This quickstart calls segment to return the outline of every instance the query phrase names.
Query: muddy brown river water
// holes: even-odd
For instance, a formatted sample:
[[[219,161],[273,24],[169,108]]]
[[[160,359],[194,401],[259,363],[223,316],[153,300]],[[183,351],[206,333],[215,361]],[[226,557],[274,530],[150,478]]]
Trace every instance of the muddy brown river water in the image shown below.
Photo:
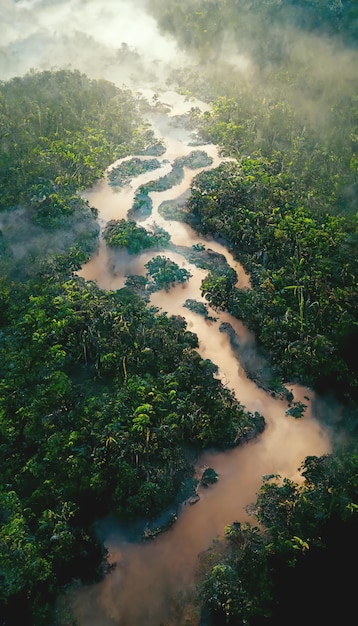
[[[222,534],[225,525],[238,521],[252,520],[246,512],[246,506],[255,501],[264,474],[278,474],[300,481],[299,467],[307,455],[323,455],[332,449],[329,434],[314,415],[315,397],[313,391],[296,385],[288,385],[296,401],[302,401],[308,407],[300,420],[286,415],[287,401],[273,397],[248,378],[240,362],[240,356],[233,349],[228,334],[219,330],[221,322],[228,322],[235,331],[240,349],[249,351],[255,359],[255,339],[242,323],[225,312],[209,311],[218,321],[209,321],[183,307],[185,300],[189,298],[204,302],[200,292],[200,284],[207,272],[189,264],[182,255],[164,252],[193,275],[187,284],[152,294],[151,303],[169,314],[181,315],[186,318],[189,330],[197,334],[199,342],[199,353],[219,366],[218,375],[248,410],[261,412],[267,425],[263,434],[243,446],[224,452],[207,450],[198,458],[197,471],[206,465],[214,468],[219,476],[219,481],[208,489],[199,491],[200,499],[196,504],[183,506],[174,525],[151,542],[134,543],[128,540],[124,529],[113,520],[103,520],[97,526],[109,553],[109,561],[116,565],[100,584],[78,587],[68,598],[79,626],[197,626],[200,622],[189,601],[194,589],[199,554],[209,547],[215,537]],[[89,203],[98,209],[100,227],[104,227],[108,220],[126,218],[136,191],[141,184],[162,176],[170,171],[172,160],[196,149],[205,150],[213,159],[212,168],[221,162],[215,145],[190,146],[190,133],[171,124],[171,117],[189,110],[194,104],[169,91],[160,98],[172,106],[170,115],[157,116],[151,121],[158,136],[164,138],[167,151],[159,159],[164,163],[160,169],[140,175],[124,188],[113,188],[105,178],[85,194]],[[250,277],[220,242],[202,238],[184,223],[164,220],[158,213],[158,206],[165,200],[177,199],[189,189],[192,178],[200,171],[186,169],[183,183],[166,191],[152,193],[153,213],[140,224],[148,227],[154,222],[169,232],[173,243],[189,247],[198,243],[224,255],[238,275],[238,288],[250,288]],[[145,274],[144,264],[158,252],[149,251],[134,257],[122,251],[112,257],[102,240],[97,253],[78,273],[88,280],[94,280],[103,289],[118,289],[123,287],[127,274]]]

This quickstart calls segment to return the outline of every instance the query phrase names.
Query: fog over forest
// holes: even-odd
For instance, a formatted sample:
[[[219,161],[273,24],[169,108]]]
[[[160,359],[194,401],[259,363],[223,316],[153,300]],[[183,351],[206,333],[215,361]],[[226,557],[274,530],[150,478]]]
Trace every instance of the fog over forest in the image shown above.
[[[0,597],[0,625],[15,626],[1,611],[28,597],[40,616],[42,600],[32,569],[44,570],[44,598],[75,579],[72,606],[79,626],[138,625],[137,615],[148,615],[147,626],[169,625],[169,616],[180,615],[169,626],[199,626],[199,602],[193,590],[199,575],[206,578],[205,601],[213,599],[217,586],[204,553],[215,535],[230,529],[234,560],[219,541],[213,563],[219,574],[240,567],[242,553],[247,560],[248,593],[233,610],[247,626],[265,625],[265,593],[271,594],[271,572],[276,571],[286,619],[272,624],[286,623],[298,593],[302,622],[306,624],[302,594],[314,600],[316,580],[326,571],[327,607],[348,556],[357,525],[357,453],[337,461],[331,451],[355,443],[356,407],[348,405],[357,391],[356,367],[351,356],[357,337],[355,279],[358,137],[356,25],[342,38],[338,25],[340,1],[324,0],[1,0],[0,45],[0,136],[5,147],[0,158],[7,186],[0,209],[0,261],[11,270],[0,295],[1,338],[5,337],[0,375],[0,450],[4,450],[0,510],[1,522],[12,542],[6,507],[23,521],[19,586]],[[153,291],[140,255],[161,248],[142,244],[133,256],[127,240],[143,234],[137,223],[123,245],[111,202],[135,207],[134,186],[143,177],[138,196],[164,196],[163,172],[175,167],[177,147],[187,152],[194,146],[212,149],[218,166],[186,167],[177,215],[183,208],[182,238],[173,252],[180,272],[187,261],[180,248],[202,253],[207,245],[225,247],[241,269],[223,272],[214,258],[200,294],[212,318],[186,307],[185,315],[177,312],[187,283]],[[196,448],[195,482],[201,470],[218,468],[218,490],[202,482],[198,506],[184,496],[167,525],[167,502],[184,483],[186,446]],[[82,546],[98,545],[83,532],[100,515],[95,531],[109,548],[109,575],[92,587],[93,579],[71,575],[76,560],[82,568]],[[148,165],[151,148],[167,144],[154,169],[128,176],[129,185],[110,184],[102,172],[138,153]],[[306,572],[306,553],[317,556],[325,540],[337,561],[336,581],[326,566]],[[274,538],[270,549],[254,534],[241,535],[240,524],[253,514]],[[70,595],[65,596],[54,626],[65,626]],[[262,478],[278,477],[254,506]],[[39,73],[61,70],[58,91],[47,75],[36,82]],[[0,582],[13,572],[12,543]],[[110,282],[102,285],[90,268],[93,258],[100,277],[103,267]],[[149,317],[149,301],[167,314]],[[86,208],[65,195],[67,187],[86,204]],[[146,523],[147,536],[126,526]],[[192,284],[208,271],[198,263]],[[291,474],[300,485],[308,478],[307,494],[291,482]],[[92,258],[89,250],[97,236],[101,243]],[[198,347],[190,336],[203,327]],[[176,213],[165,217],[175,232]],[[229,588],[240,589],[235,578],[228,577]],[[118,239],[111,248],[103,232]],[[51,583],[56,567],[63,577]],[[346,428],[344,399],[351,422]],[[65,504],[75,504],[66,519]],[[86,75],[81,88],[77,70]],[[94,550],[87,559],[102,560]],[[198,575],[197,555],[204,558]],[[227,376],[219,360],[229,363]],[[307,453],[305,473],[299,465]],[[295,556],[301,559],[295,575]],[[25,587],[35,580],[31,594]]]
[[[208,11],[216,11],[211,32],[199,21],[206,18],[200,2],[175,4],[164,3],[158,0],[33,0],[3,0],[0,46],[0,78],[6,80],[17,75],[21,76],[31,70],[76,69],[95,79],[102,78],[113,81],[118,87],[166,89],[181,68],[202,67],[211,77],[217,73],[219,81],[228,77],[249,95],[270,86],[270,78],[266,81],[272,70],[276,77],[282,72],[281,90],[285,89],[284,72],[297,73],[297,81],[290,81],[288,97],[297,112],[301,112],[303,121],[321,128],[323,132],[330,127],[332,106],[354,90],[358,53],[354,47],[345,47],[333,37],[326,37],[314,30],[304,29],[295,22],[299,12],[284,21],[285,26],[259,18],[260,5],[248,14],[240,14],[240,33],[236,32],[236,21],[232,24],[221,19],[221,8],[226,8],[227,2],[208,2]],[[192,26],[186,27],[186,13],[194,11],[197,3],[198,34],[192,32]],[[278,63],[276,70],[272,67],[277,55]]]
[[[251,97],[274,101],[278,97],[286,98],[304,124],[315,129],[332,144],[332,129],[335,123],[333,111],[344,98],[355,94],[358,52],[354,46],[345,47],[341,40],[326,36],[314,29],[306,29],[297,23],[299,11],[279,24],[273,19],[269,22],[260,16],[260,8],[271,4],[264,1],[247,14],[236,1],[236,19],[231,25],[225,12],[229,4],[226,0],[204,3],[213,14],[212,33],[199,22],[206,19],[201,1],[175,3],[158,0],[25,0],[2,0],[0,32],[0,79],[6,81],[15,76],[22,76],[31,71],[65,69],[81,71],[93,79],[102,78],[113,82],[119,87],[127,87],[135,92],[149,87],[157,91],[178,88],[181,72],[197,71],[206,89],[206,75],[209,83],[205,97],[212,101],[221,95],[236,97],[238,93],[250,102]],[[193,34],[193,24],[185,24],[188,9],[198,17],[197,35]],[[41,241],[41,232],[35,233],[33,226],[33,240]],[[271,92],[273,76],[275,89],[279,85],[278,95]],[[195,84],[194,92],[197,97],[201,91]],[[217,92],[211,93],[212,86],[217,84]],[[235,29],[239,23],[240,33]]]
[[[167,3],[161,3],[153,0],[68,0],[2,0],[2,12],[0,58],[0,76],[4,81],[16,75],[22,75],[32,69],[78,69],[93,78],[103,78],[133,87],[145,85],[149,82],[162,83],[172,71],[196,61],[199,43],[191,38],[189,46],[185,46],[184,2],[183,8],[177,7],[176,21],[170,16],[171,35],[166,27],[158,24],[154,16],[164,14]],[[228,63],[241,71],[244,77],[254,84],[261,81],[261,73],[251,53],[259,47],[262,40],[279,42],[280,52],[296,70],[306,72],[306,83],[318,81],[320,104],[339,96],[339,91],[349,87],[356,74],[357,51],[342,48],[342,44],[333,44],[331,39],[301,29],[291,20],[283,31],[282,26],[262,23],[253,15],[243,17],[243,30],[238,37],[228,26],[217,21],[212,35],[208,33],[210,45],[206,50],[206,58],[199,57],[213,67]],[[208,4],[217,5],[220,12],[220,2]],[[178,34],[178,41],[174,38],[173,33]]]
[[[70,0],[2,0],[2,16],[0,58],[0,74],[2,79],[7,79],[15,75],[21,75],[33,68],[44,70],[61,68],[78,69],[93,78],[104,78],[120,84],[130,84],[145,83],[149,79],[157,80],[167,69],[184,60],[184,56],[172,38],[161,35],[154,19],[146,10],[146,0]]]

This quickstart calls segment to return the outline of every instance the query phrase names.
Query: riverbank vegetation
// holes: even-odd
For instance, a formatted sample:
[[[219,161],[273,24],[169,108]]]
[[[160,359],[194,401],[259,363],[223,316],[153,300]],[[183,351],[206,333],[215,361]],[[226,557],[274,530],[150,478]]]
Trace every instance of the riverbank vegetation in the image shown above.
[[[121,187],[130,184],[131,179],[142,173],[149,171],[152,171],[161,167],[161,163],[156,159],[139,159],[138,156],[130,159],[122,161],[119,165],[112,167],[108,173],[108,178],[111,185],[115,187],[117,186]]]
[[[279,476],[266,476],[258,495],[257,500],[250,512],[256,519],[264,533],[253,522],[242,524],[236,522],[226,527],[223,537],[217,539],[210,550],[201,555],[201,580],[199,590],[201,601],[213,617],[213,623],[237,626],[247,623],[253,626],[311,623],[319,613],[319,619],[329,622],[349,619],[355,606],[354,583],[351,572],[356,560],[355,539],[358,527],[356,495],[357,491],[357,460],[356,447],[353,453],[342,451],[338,454],[320,457],[307,457],[301,468],[305,483],[301,485]]]
[[[199,54],[208,48],[198,37],[209,38],[210,25],[220,33],[211,45],[219,55],[224,35],[230,32],[240,48],[242,36],[247,43],[244,25],[250,24],[258,34],[265,23],[274,24],[251,55],[259,65],[245,70],[237,63],[202,64],[172,78],[176,87],[211,102],[212,108],[197,118],[203,140],[219,144],[223,155],[234,160],[196,176],[183,217],[203,233],[224,237],[232,251],[250,273],[253,289],[247,292],[234,290],[212,274],[204,281],[203,290],[213,306],[221,306],[240,318],[254,331],[260,343],[282,370],[284,378],[300,380],[324,392],[333,387],[342,400],[357,399],[357,374],[355,354],[357,347],[357,178],[358,123],[357,80],[353,68],[354,40],[351,36],[355,31],[347,16],[355,15],[353,3],[303,3],[299,9],[289,2],[265,3],[258,13],[256,3],[225,3],[207,3],[198,1],[185,18],[185,29],[181,27],[173,4],[167,3],[160,20],[163,28],[174,31],[179,41],[190,32]],[[326,69],[327,60],[335,51],[337,55],[334,75],[338,81],[333,90],[331,72]],[[309,52],[307,57],[299,54],[298,45],[306,42]],[[318,38],[321,31],[330,33],[330,49],[326,38]],[[351,48],[341,48],[348,32]],[[277,29],[283,29],[285,34],[277,40]],[[290,31],[294,39],[285,38]],[[214,20],[219,10],[220,21]]]
[[[126,248],[130,254],[136,254],[143,250],[146,250],[154,247],[158,248],[163,247],[167,247],[170,240],[170,235],[163,229],[157,225],[148,230],[143,227],[137,225],[135,221],[122,219],[120,220],[110,220],[106,225],[103,232],[103,238],[109,247],[116,248]]]
[[[1,298],[1,391],[0,402],[1,462],[1,580],[0,617],[8,625],[23,621],[39,626],[53,621],[53,603],[59,590],[75,578],[92,581],[105,563],[103,549],[91,529],[93,520],[111,510],[122,519],[148,519],[177,504],[177,495],[192,478],[195,453],[208,445],[231,446],[265,426],[263,417],[249,414],[216,377],[216,365],[198,356],[196,336],[187,330],[184,318],[161,315],[129,288],[106,293],[76,275],[76,271],[89,255],[88,236],[96,243],[95,213],[76,193],[102,175],[109,162],[125,153],[140,150],[142,145],[135,130],[142,122],[131,96],[104,82],[93,82],[76,72],[59,71],[28,75],[1,85],[2,122],[6,131],[1,154],[2,178],[5,182],[2,199]],[[166,286],[186,276],[181,268],[170,268],[164,256],[164,276],[158,256],[148,268],[148,272]],[[139,240],[143,230],[128,222],[111,224],[105,235],[133,241]],[[19,242],[16,237],[19,214],[27,226],[27,240],[19,224]],[[76,216],[76,233],[60,242]],[[31,242],[31,234],[42,236],[42,247]],[[88,147],[95,128],[98,142]],[[76,211],[68,196],[76,198]]]
[[[197,337],[188,331],[184,318],[162,315],[138,295],[144,286],[141,277],[130,277],[124,290],[104,292],[75,274],[96,248],[99,232],[95,212],[81,197],[81,192],[102,176],[108,164],[131,154],[159,155],[162,148],[141,117],[141,106],[130,92],[105,81],[91,80],[74,70],[35,72],[0,84],[1,145],[0,250],[0,373],[0,514],[0,615],[6,626],[22,623],[44,626],[55,622],[54,601],[59,591],[75,578],[86,581],[102,576],[105,553],[92,529],[93,519],[110,512],[130,521],[150,519],[175,506],[178,495],[193,475],[192,463],[198,450],[209,446],[228,447],[242,443],[264,429],[264,417],[248,413],[216,377],[216,365],[198,355]],[[349,443],[357,437],[357,220],[356,216],[358,121],[357,80],[345,67],[339,74],[319,71],[308,72],[315,50],[333,62],[327,40],[334,40],[339,59],[348,58],[357,42],[357,16],[353,2],[183,2],[150,1],[153,11],[158,11],[160,24],[207,63],[175,73],[175,87],[211,102],[210,112],[192,114],[204,141],[213,141],[233,160],[195,178],[189,199],[174,210],[203,233],[223,238],[251,276],[252,289],[238,290],[235,271],[219,272],[205,250],[191,250],[210,271],[201,288],[212,308],[227,309],[252,329],[280,379],[305,383],[342,401]],[[202,561],[201,602],[210,609],[214,623],[251,624],[287,623],[288,608],[297,610],[296,585],[322,580],[329,596],[341,599],[351,590],[349,577],[336,581],[346,567],[344,559],[352,553],[357,529],[357,454],[354,446],[347,445],[324,458],[306,458],[302,469],[305,482],[300,486],[282,477],[267,477],[252,508],[263,530],[233,522]],[[151,247],[151,236],[129,220],[110,224],[104,236],[111,245]],[[229,40],[241,38],[247,45],[246,54],[254,63],[250,80],[238,65],[211,63]],[[185,160],[172,173],[138,190],[137,201],[150,212],[150,191],[165,189],[180,181]],[[316,42],[305,64],[292,42],[299,26],[302,42]],[[166,257],[157,256],[147,270],[162,281],[162,265],[168,266]],[[112,183],[126,183],[140,162],[131,162]],[[208,164],[207,154],[194,155],[194,169]],[[176,281],[182,269],[174,266],[168,286]]]
[[[212,164],[212,157],[208,156],[205,151],[200,150],[196,150],[185,156],[176,158],[173,162],[171,171],[167,174],[140,186],[136,192],[133,204],[127,216],[134,219],[145,218],[151,214],[152,206],[152,201],[149,195],[152,192],[159,192],[167,190],[180,183],[184,178],[184,167],[195,170]]]
[[[171,286],[187,282],[191,276],[190,272],[184,268],[180,268],[177,264],[168,257],[159,255],[149,260],[145,265],[147,272],[147,277],[150,279],[148,284],[151,291],[157,291],[163,289],[167,292]]]
[[[286,380],[299,380],[343,403],[345,427],[350,434],[348,446],[320,459],[308,457],[301,468],[305,482],[300,486],[282,477],[267,477],[252,508],[263,531],[252,525],[243,526],[234,522],[202,558],[200,592],[207,624],[260,625],[311,622],[316,619],[346,621],[354,610],[354,584],[345,564],[350,562],[357,526],[356,442],[357,432],[357,223],[358,147],[357,68],[358,16],[356,2],[323,1],[235,2],[183,2],[179,9],[174,2],[151,0],[150,5],[163,31],[173,35],[182,47],[192,51],[198,63],[173,75],[173,85],[188,97],[192,94],[212,104],[210,110],[196,117],[203,141],[218,143],[222,154],[234,160],[210,172],[203,172],[193,181],[192,192],[183,209],[183,218],[204,233],[225,238],[232,252],[250,273],[252,290],[238,290],[211,271],[201,289],[211,306],[228,310],[251,328],[267,354]],[[299,417],[299,405],[292,413]]]
[[[285,191],[295,177],[284,177],[281,169],[259,157],[241,159],[238,164],[224,164],[212,172],[206,172],[196,177],[187,207],[204,233],[218,233],[228,241],[232,251],[250,273],[253,289],[243,291],[235,288],[234,283],[212,273],[203,281],[202,291],[213,306],[224,308],[244,321],[255,333],[261,344],[272,356],[273,362],[279,365],[286,380],[301,380],[325,393],[333,384],[341,397],[348,396],[357,397],[357,372],[352,348],[357,338],[356,314],[357,310],[357,242],[355,232],[355,217],[336,209],[336,204],[326,207],[317,200],[317,204],[302,203],[302,198],[287,200]]]

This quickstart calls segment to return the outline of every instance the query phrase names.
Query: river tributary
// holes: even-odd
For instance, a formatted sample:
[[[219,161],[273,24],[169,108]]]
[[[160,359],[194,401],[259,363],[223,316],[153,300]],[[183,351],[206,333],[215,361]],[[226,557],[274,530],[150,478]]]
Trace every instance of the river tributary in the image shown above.
[[[256,521],[248,516],[245,508],[255,500],[264,475],[276,474],[300,480],[299,467],[307,455],[323,455],[331,450],[330,436],[314,415],[314,392],[298,385],[288,385],[296,400],[308,406],[303,417],[297,420],[286,414],[287,401],[271,395],[248,378],[240,360],[240,350],[252,359],[258,359],[255,349],[255,339],[242,323],[225,312],[208,311],[216,320],[207,320],[182,305],[189,298],[205,302],[200,291],[201,282],[207,272],[190,264],[180,253],[162,252],[191,272],[192,277],[186,284],[152,294],[149,302],[165,313],[185,316],[189,330],[197,334],[200,354],[218,365],[218,375],[249,411],[257,411],[265,417],[266,427],[262,435],[248,443],[226,452],[207,450],[198,459],[197,470],[199,476],[202,467],[212,466],[219,475],[219,481],[208,489],[199,490],[200,500],[194,505],[183,506],[174,525],[153,541],[134,543],[128,540],[124,529],[112,519],[99,523],[99,531],[109,552],[109,561],[116,565],[101,583],[77,589],[71,596],[71,604],[79,626],[169,626],[199,625],[199,617],[191,612],[190,594],[193,593],[199,553],[208,548],[215,537],[223,534],[224,526],[235,521]],[[213,159],[212,168],[221,162],[215,145],[192,146],[190,133],[171,123],[175,116],[189,110],[194,105],[183,97],[168,92],[160,97],[171,105],[170,115],[156,115],[152,121],[158,138],[164,138],[166,152],[159,158],[162,168],[136,176],[125,188],[112,187],[105,178],[85,194],[89,203],[97,208],[100,227],[104,227],[108,220],[126,218],[138,186],[169,173],[174,159],[198,149],[206,151]],[[161,218],[157,207],[165,200],[176,200],[186,193],[194,176],[202,169],[192,170],[185,168],[185,178],[180,184],[166,191],[150,193],[153,203],[152,213],[140,225],[148,227],[154,222],[169,232],[173,243],[189,247],[199,243],[225,256],[228,263],[238,273],[238,288],[250,288],[250,280],[241,266],[221,243],[201,237],[186,224]],[[102,239],[97,253],[78,273],[88,280],[94,280],[103,289],[121,289],[128,274],[145,274],[144,264],[159,253],[152,250],[136,256],[121,252],[111,255]],[[239,353],[233,348],[228,334],[219,330],[222,322],[228,322],[236,333]]]

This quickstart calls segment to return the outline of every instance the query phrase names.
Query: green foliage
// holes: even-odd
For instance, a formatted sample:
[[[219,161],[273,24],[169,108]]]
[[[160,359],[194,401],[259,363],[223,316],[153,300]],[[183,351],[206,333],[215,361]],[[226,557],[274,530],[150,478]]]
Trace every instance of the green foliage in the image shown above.
[[[184,478],[192,477],[193,471],[184,451],[188,440],[198,449],[207,445],[235,445],[246,428],[255,430],[255,421],[214,376],[217,368],[209,361],[203,361],[195,350],[198,339],[188,331],[183,318],[169,318],[146,306],[145,302],[128,289],[105,293],[74,275],[66,262],[43,266],[42,274],[28,282],[11,284],[4,277],[1,282],[2,338],[0,349],[0,396],[1,474],[3,483],[0,531],[3,539],[1,612],[12,611],[17,598],[21,598],[22,606],[38,624],[50,623],[45,597],[50,612],[53,595],[74,576],[87,580],[98,573],[103,555],[89,528],[93,517],[112,510],[121,516],[156,515],[173,502]],[[40,613],[44,610],[46,614],[41,623]]]
[[[130,219],[132,217],[138,219],[140,218],[143,219],[147,217],[151,214],[152,208],[152,199],[148,196],[149,192],[142,185],[134,196],[134,200],[133,204],[131,208],[127,214]]]
[[[149,286],[151,290],[159,290],[164,288],[167,292],[175,283],[183,283],[188,281],[191,276],[190,272],[184,268],[180,268],[177,264],[168,257],[156,256],[148,262],[145,266],[147,269],[147,277],[150,279]]]
[[[76,71],[60,70],[56,71],[36,72],[0,84],[0,114],[2,139],[0,149],[0,177],[3,182],[0,203],[2,214],[2,244],[0,248],[0,264],[2,273],[18,277],[27,276],[39,271],[43,259],[65,254],[76,258],[78,268],[94,250],[99,230],[95,221],[96,213],[79,195],[78,191],[91,185],[102,176],[107,166],[116,159],[129,153],[133,147],[142,148],[140,138],[144,132],[147,143],[154,133],[141,126],[139,106],[129,91],[119,89],[113,84],[103,80],[92,80]]]
[[[183,306],[184,306],[190,310],[202,316],[206,319],[214,321],[217,319],[209,315],[208,311],[207,306],[205,303],[190,299],[187,299],[184,304]]]
[[[314,33],[339,37],[347,44],[355,45],[357,34],[357,10],[354,0],[350,0],[343,3],[336,0],[303,0],[297,3],[290,0],[191,0],[185,0],[179,5],[173,1],[150,0],[149,6],[163,32],[175,37],[178,42],[184,49],[196,54],[198,59],[203,63],[214,60],[227,40],[241,42],[241,50],[247,51],[259,64],[280,62],[291,51],[282,32],[298,30],[304,33]]]
[[[0,602],[6,605],[11,598],[25,591],[31,594],[31,589],[27,589],[30,583],[33,590],[39,582],[49,580],[51,573],[50,563],[45,559],[40,546],[35,542],[35,538],[31,534],[19,500],[14,491],[7,492],[1,491],[1,513],[2,521],[0,529],[1,563],[1,593]]]
[[[212,102],[212,107],[199,118],[202,139],[219,144],[223,155],[235,158],[239,163],[225,163],[214,171],[201,173],[193,183],[191,197],[183,211],[188,221],[202,232],[225,237],[234,253],[250,273],[254,289],[249,293],[233,291],[229,294],[210,276],[207,292],[211,302],[223,306],[250,326],[285,378],[299,380],[325,390],[333,385],[343,399],[357,398],[357,369],[351,355],[355,350],[357,331],[356,321],[357,243],[355,191],[356,187],[357,117],[356,82],[353,76],[349,84],[344,80],[332,90],[326,73],[322,70],[320,61],[328,52],[317,39],[304,39],[317,53],[317,65],[299,55],[293,56],[287,44],[291,37],[282,37],[278,27],[298,27],[308,31],[324,29],[347,34],[350,29],[345,19],[352,11],[351,3],[301,3],[299,8],[288,2],[248,3],[220,2],[220,26],[217,20],[219,7],[217,3],[197,2],[194,9],[187,7],[186,30],[197,29],[205,39],[206,21],[214,21],[220,35],[223,23],[234,30],[233,40],[238,39],[250,58],[257,59],[260,71],[254,90],[245,82],[241,68],[223,62],[186,70],[173,76],[174,84]],[[181,26],[174,18],[176,8],[168,3],[162,15],[172,14],[166,26],[175,30],[179,38]],[[214,40],[210,55],[221,42],[220,36]],[[334,55],[334,40],[329,40],[330,52]],[[207,47],[197,42],[205,57]],[[294,41],[298,31],[288,29]],[[263,38],[257,35],[262,26],[265,32]]]
[[[201,289],[202,294],[210,301],[212,307],[226,309],[231,308],[229,303],[232,297],[233,292],[233,288],[237,281],[237,276],[235,270],[229,268],[226,273],[218,276],[215,276],[211,271],[209,274],[202,282]]]
[[[52,204],[51,195],[62,191],[64,184],[74,190],[88,186],[102,175],[105,167],[128,150],[135,128],[140,119],[131,92],[117,89],[113,84],[103,80],[94,81],[76,71],[60,70],[53,72],[33,72],[22,78],[16,78],[1,84],[1,98],[3,122],[5,131],[1,147],[0,160],[3,178],[7,182],[0,201],[3,207],[16,205],[20,202],[42,202],[44,197]]]
[[[185,221],[185,214],[183,211],[182,203],[175,200],[168,200],[164,201],[159,205],[158,210],[159,215],[163,217],[166,220],[171,221],[169,220],[180,221]]]
[[[230,619],[239,619],[241,623],[250,623],[252,618],[265,617],[269,615],[270,602],[272,598],[273,588],[265,552],[265,543],[257,528],[248,524],[242,525],[236,522],[225,529],[225,539],[220,539],[227,544],[221,547],[221,560],[212,566],[210,556],[204,553],[202,560],[205,569],[209,564],[209,572],[199,586],[199,591],[204,603],[214,615],[230,623]],[[204,562],[209,561],[208,565]]]
[[[207,155],[205,151],[196,150],[191,152],[187,156],[179,157],[174,160],[171,172],[164,176],[156,180],[151,181],[145,185],[141,186],[139,190],[140,193],[147,193],[151,191],[164,191],[180,183],[184,177],[184,167],[187,167],[191,169],[198,169],[212,164],[213,159]]]
[[[160,227],[155,224],[149,232],[145,228],[136,225],[135,221],[120,219],[122,220],[111,220],[107,223],[103,233],[103,237],[108,245],[112,247],[126,248],[130,254],[136,254],[143,250],[154,247],[158,248],[167,246],[169,242],[170,238],[169,234]]]
[[[156,159],[139,159],[138,156],[124,161],[119,165],[112,168],[111,169],[108,174],[108,178],[112,186],[123,186],[129,184],[131,179],[147,171],[150,171],[161,167],[161,163]]]
[[[13,615],[17,603],[27,610],[27,623],[50,624],[52,597],[75,576],[85,579],[98,573],[103,555],[89,529],[94,516],[114,510],[120,517],[158,514],[171,503],[193,471],[184,447],[233,446],[264,430],[264,417],[248,414],[233,395],[216,379],[217,366],[197,353],[197,338],[187,330],[184,318],[161,315],[136,295],[145,284],[134,276],[125,289],[107,293],[75,276],[98,233],[89,223],[96,216],[77,194],[101,176],[110,162],[132,153],[163,153],[149,129],[142,122],[136,100],[129,91],[120,90],[107,81],[92,81],[78,72],[63,71],[35,73],[0,84],[2,210],[0,305],[1,342],[0,347],[1,611]],[[160,13],[161,27],[172,31],[205,60],[215,57],[225,31],[240,39],[262,70],[263,82],[248,99],[237,71],[225,65],[199,75],[187,71],[183,84],[215,102],[200,120],[202,139],[220,144],[223,154],[238,159],[196,177],[184,214],[201,232],[224,236],[231,249],[251,273],[253,290],[236,290],[237,275],[205,250],[190,251],[199,266],[211,270],[201,289],[213,306],[228,309],[252,328],[285,378],[331,384],[353,394],[357,381],[350,347],[356,334],[356,223],[354,198],[357,170],[357,100],[354,86],[328,102],[321,116],[323,80],[307,78],[305,71],[289,71],[289,40],[266,28],[278,18],[287,24],[299,9],[302,29],[354,33],[355,8],[350,1],[334,12],[339,3],[241,2],[152,2],[151,7]],[[228,528],[201,588],[204,602],[226,619],[246,621],[276,613],[271,600],[283,572],[296,569],[339,536],[334,530],[356,529],[357,455],[353,453],[307,458],[302,469],[304,485],[276,477],[265,480],[255,505],[258,521],[265,530],[234,524]],[[20,207],[25,228],[46,229],[45,234],[60,228],[72,229],[79,218],[87,220],[85,236],[79,231],[64,251],[49,247],[50,260],[38,261],[28,280],[22,282],[16,271],[10,217]],[[168,243],[167,233],[158,228],[149,233],[130,221],[111,222],[104,234],[109,245],[126,246],[131,252]],[[150,191],[170,188],[181,180],[184,167],[197,168],[212,164],[205,152],[197,151],[177,162],[171,174],[138,189],[132,211],[151,211]],[[191,274],[159,255],[146,266],[156,289],[187,281]],[[313,125],[307,110],[293,108],[298,95],[319,108]],[[125,178],[142,165],[132,162],[120,176]],[[289,412],[298,417],[303,407],[297,402]],[[35,256],[33,247],[26,258]]]
[[[201,483],[205,486],[209,486],[207,485],[214,484],[218,479],[218,475],[214,469],[209,467],[206,467],[204,471],[201,478]]]
[[[346,597],[350,573],[345,574],[341,565],[346,562],[357,527],[356,477],[357,457],[355,450],[351,449],[338,454],[307,458],[301,468],[305,482],[301,485],[280,476],[267,476],[259,492],[254,509],[261,529],[248,524],[242,525],[236,522],[225,529],[225,538],[201,556],[204,577],[198,588],[202,599],[214,615],[225,616],[229,623],[254,623],[257,618],[264,617],[267,624],[283,623],[298,591],[307,587],[310,600],[310,612],[321,609],[325,615],[336,609],[336,603],[324,608],[315,591],[310,592],[308,583],[314,584],[318,574],[321,583],[334,592],[336,599]],[[300,621],[306,614],[305,609],[297,607],[297,616]],[[340,606],[339,611],[349,615],[350,608]],[[348,534],[346,542],[340,535],[345,529]],[[347,604],[351,607],[354,600],[347,599]],[[313,568],[317,573],[312,575],[309,568]],[[325,550],[329,556],[324,558]]]
[[[356,283],[357,271],[356,258],[357,238],[353,234],[354,222],[349,216],[333,215],[327,210],[310,208],[286,199],[287,181],[277,169],[277,164],[262,158],[244,158],[239,164],[225,163],[215,170],[198,175],[193,183],[192,194],[187,202],[187,208],[199,222],[203,232],[218,233],[224,236],[245,266],[250,270],[253,289],[247,292],[240,292],[234,288],[234,276],[231,269],[226,275],[217,276],[212,273],[203,281],[202,290],[212,305],[230,310],[235,315],[243,319],[254,331],[262,344],[282,371],[285,378],[298,379],[317,385],[331,384],[334,379],[343,393],[355,393],[357,381],[346,348],[348,337],[354,337],[356,330]]]

